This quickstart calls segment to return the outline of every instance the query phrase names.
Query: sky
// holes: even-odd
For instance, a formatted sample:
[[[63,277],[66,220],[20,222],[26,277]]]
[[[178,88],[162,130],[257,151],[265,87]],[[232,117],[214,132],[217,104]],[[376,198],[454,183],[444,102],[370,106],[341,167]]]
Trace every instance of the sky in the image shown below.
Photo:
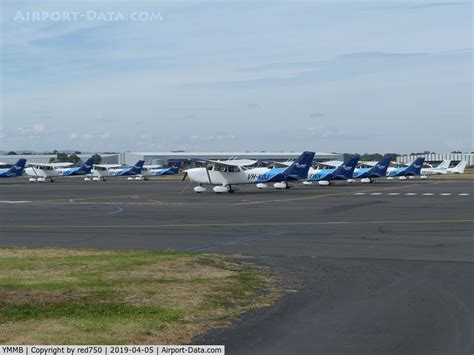
[[[428,150],[436,152],[473,151],[473,1],[289,1],[150,1],[40,1],[2,0],[1,5],[1,95],[0,150],[28,149],[40,151],[70,149],[85,151],[252,151],[389,152],[408,153]]]

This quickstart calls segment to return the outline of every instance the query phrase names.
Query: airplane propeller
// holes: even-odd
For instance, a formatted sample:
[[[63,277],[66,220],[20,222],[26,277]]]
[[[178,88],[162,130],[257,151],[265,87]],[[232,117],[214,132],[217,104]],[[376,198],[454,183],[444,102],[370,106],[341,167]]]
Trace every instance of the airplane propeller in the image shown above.
[[[188,173],[186,172],[185,171],[183,178],[182,179],[182,183],[187,177]]]

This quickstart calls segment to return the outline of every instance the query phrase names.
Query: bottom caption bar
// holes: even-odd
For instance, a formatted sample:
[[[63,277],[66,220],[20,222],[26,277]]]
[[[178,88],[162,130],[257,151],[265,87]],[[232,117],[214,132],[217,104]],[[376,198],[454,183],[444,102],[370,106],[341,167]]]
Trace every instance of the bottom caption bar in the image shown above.
[[[128,354],[147,355],[157,355],[164,354],[168,355],[177,354],[216,354],[221,355],[225,354],[225,345],[136,345],[108,346],[86,345],[77,346],[59,345],[30,345],[26,346],[18,345],[4,345],[0,347],[0,355],[124,355]]]

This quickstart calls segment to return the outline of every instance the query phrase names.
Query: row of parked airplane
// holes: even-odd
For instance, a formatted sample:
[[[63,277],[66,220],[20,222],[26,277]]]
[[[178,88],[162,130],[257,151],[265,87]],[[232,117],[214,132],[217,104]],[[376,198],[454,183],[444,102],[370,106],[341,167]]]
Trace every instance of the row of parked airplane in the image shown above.
[[[144,165],[144,160],[139,160],[133,167],[126,167],[116,164],[94,164],[91,158],[78,167],[73,167],[71,163],[36,163],[26,164],[26,159],[19,159],[13,167],[6,169],[0,169],[0,177],[18,177],[24,174],[30,176],[29,181],[34,182],[54,181],[55,177],[61,177],[83,175],[85,181],[97,181],[101,180],[104,181],[109,177],[118,176],[127,176],[131,179],[141,180],[145,180],[152,176],[173,175],[178,173],[180,168],[180,162],[175,163],[172,167],[164,168],[158,165]]]
[[[310,185],[316,182],[320,185],[330,185],[331,181],[342,180],[353,182],[357,179],[365,183],[372,183],[374,179],[384,177],[391,179],[397,177],[402,180],[419,176],[424,179],[429,175],[438,174],[463,173],[468,162],[461,161],[454,167],[450,167],[450,161],[443,161],[438,167],[423,167],[424,158],[418,158],[406,167],[391,167],[391,159],[385,156],[377,162],[359,162],[359,156],[351,156],[344,161],[337,161],[318,163],[318,167],[312,167],[315,153],[306,151],[302,153],[294,162],[273,162],[274,167],[258,167],[259,160],[238,160],[234,159],[224,161],[214,160],[192,159],[196,162],[202,163],[203,167],[192,168],[185,170],[183,180],[188,177],[199,185],[193,188],[198,193],[207,191],[205,185],[214,185],[213,191],[218,193],[235,191],[234,185],[255,184],[258,189],[268,188],[268,183],[273,183],[273,187],[277,189],[289,189],[288,181],[301,181],[306,185]],[[169,168],[162,168],[156,165],[144,165],[144,161],[140,160],[133,166],[129,167],[113,164],[94,164],[92,159],[88,159],[85,163],[78,167],[71,167],[72,163],[30,164],[26,167],[26,159],[19,159],[14,167],[7,169],[0,169],[0,177],[17,177],[22,175],[23,171],[30,176],[30,181],[50,181],[59,176],[85,175],[84,181],[99,181],[114,176],[128,176],[128,180],[145,180],[152,176],[173,175],[179,173],[180,165],[179,161]]]
[[[364,167],[357,168],[359,161],[359,156],[351,156],[344,161],[320,163],[324,168],[313,168],[314,152],[304,152],[294,162],[276,163],[282,167],[252,167],[258,162],[254,160],[229,160],[225,161],[199,160],[207,165],[203,167],[194,168],[185,170],[185,175],[198,184],[193,190],[198,193],[207,191],[205,185],[217,185],[212,189],[218,193],[236,191],[232,186],[244,184],[256,184],[257,188],[262,189],[267,188],[269,183],[273,183],[273,187],[277,189],[288,189],[288,181],[301,181],[306,185],[310,185],[316,182],[320,185],[330,185],[333,180],[345,180],[352,183],[357,179],[365,183],[371,183],[377,178],[386,177],[390,179],[397,177],[402,180],[419,176],[425,178],[431,174],[463,173],[467,163],[463,160],[454,168],[449,168],[450,161],[444,162],[435,168],[431,167],[423,168],[424,158],[418,158],[406,167],[390,167],[391,159],[385,156],[379,162],[363,162]]]

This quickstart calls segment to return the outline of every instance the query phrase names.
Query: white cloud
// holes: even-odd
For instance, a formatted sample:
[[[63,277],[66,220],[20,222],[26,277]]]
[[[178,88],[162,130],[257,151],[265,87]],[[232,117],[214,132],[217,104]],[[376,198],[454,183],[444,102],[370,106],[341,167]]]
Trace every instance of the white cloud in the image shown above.
[[[31,135],[31,136],[35,135],[39,135],[44,133],[48,133],[48,131],[45,125],[39,124],[33,124],[32,126],[24,127],[19,127],[18,130],[22,135]]]

